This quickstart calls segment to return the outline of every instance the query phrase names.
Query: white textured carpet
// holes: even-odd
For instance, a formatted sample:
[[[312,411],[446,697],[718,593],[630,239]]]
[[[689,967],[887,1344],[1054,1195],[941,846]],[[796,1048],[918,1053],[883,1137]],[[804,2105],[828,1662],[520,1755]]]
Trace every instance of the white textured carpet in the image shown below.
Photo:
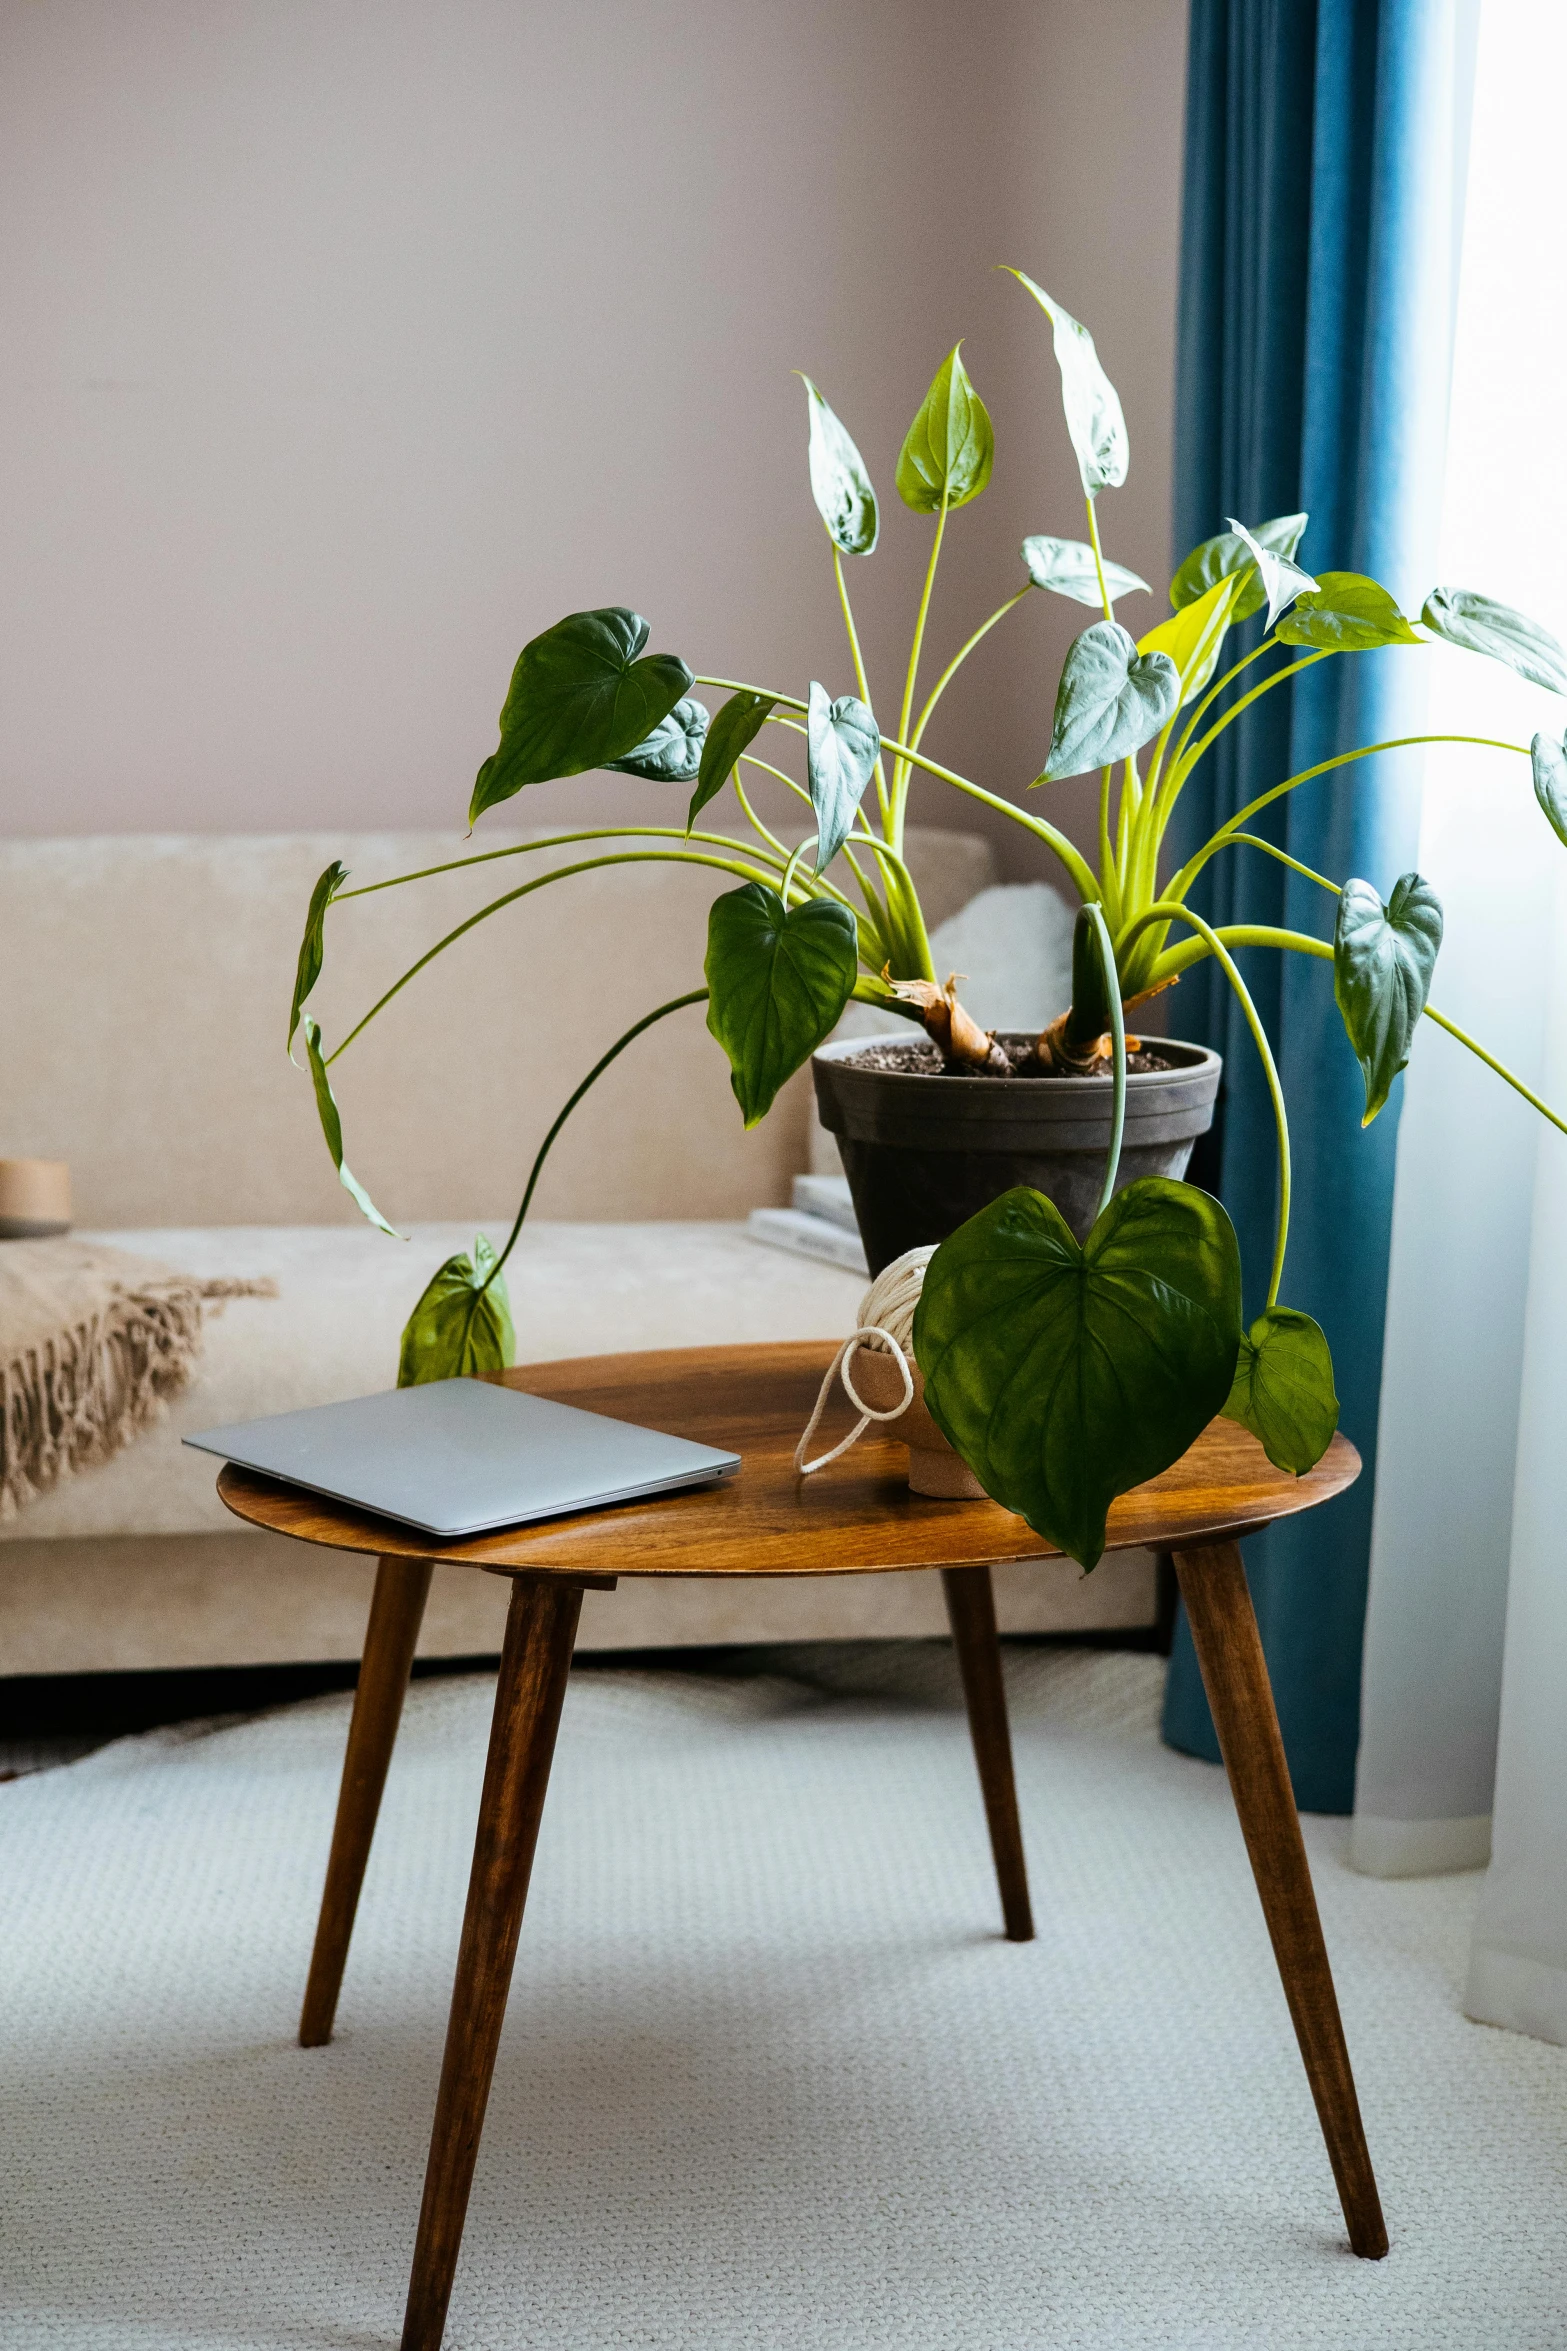
[[[1156,1745],[1154,1660],[1028,1651],[1011,1660],[1019,1770],[1040,1938],[1027,1948],[1001,1942],[982,1817],[946,1655],[910,1650],[801,1653],[750,1682],[585,1671],[572,1682],[447,2338],[463,2351],[720,2351],[882,2347],[1482,2351],[1566,2345],[1567,2052],[1465,2023],[1457,2007],[1474,1881],[1374,1882],[1344,1870],[1342,1823],[1307,1827],[1394,2250],[1379,2266],[1352,2259],[1221,1776]],[[348,1701],[327,1700],[201,1733],[159,1733],[0,1790],[1,2344],[89,2351],[356,2351],[397,2340],[466,1875],[492,1686],[479,1677],[415,1686],[388,1792],[333,2048],[304,2054],[291,2042],[342,1752]]]

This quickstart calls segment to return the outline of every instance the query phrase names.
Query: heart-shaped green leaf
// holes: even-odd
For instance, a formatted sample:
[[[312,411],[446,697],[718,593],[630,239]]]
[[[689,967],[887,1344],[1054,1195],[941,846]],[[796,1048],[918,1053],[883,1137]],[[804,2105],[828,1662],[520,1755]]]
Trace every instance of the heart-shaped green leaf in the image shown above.
[[[1552,632],[1512,607],[1474,591],[1438,586],[1429,594],[1420,616],[1424,625],[1446,641],[1502,661],[1526,679],[1558,694],[1567,694],[1567,653]]]
[[[1368,1125],[1384,1105],[1395,1077],[1407,1064],[1413,1033],[1426,1003],[1443,930],[1442,912],[1436,894],[1417,872],[1401,875],[1386,906],[1370,883],[1351,878],[1341,893],[1334,940],[1334,987],[1336,1000],[1365,1078],[1366,1104],[1362,1125]]]
[[[688,808],[687,827],[688,833],[702,809],[718,794],[775,707],[775,699],[742,688],[723,705],[709,727],[702,749],[697,786]]]
[[[1240,1338],[1240,1265],[1234,1231],[1221,1204],[1193,1186],[1144,1177],[1116,1195],[1080,1248],[1058,1208],[1042,1195],[1021,1186],[1002,1195],[940,1246],[927,1268],[912,1333],[929,1412],[993,1497],[1088,1569],[1102,1556],[1110,1503],[1179,1459],[1230,1395]]]
[[[1032,584],[1093,608],[1102,602],[1093,550],[1089,543],[1036,534],[1023,540],[1021,554]],[[1122,566],[1106,560],[1103,565],[1106,586],[1113,602],[1132,592],[1151,592],[1148,583]]]
[[[684,661],[668,655],[641,656],[649,634],[649,623],[628,608],[612,607],[570,615],[526,645],[518,658],[500,720],[500,746],[478,771],[469,813],[470,822],[526,785],[584,772],[626,757],[649,738],[694,683]]]
[[[808,399],[808,468],[814,502],[834,544],[844,552],[866,556],[875,548],[880,527],[876,496],[860,452],[839,419],[808,377],[802,376]]]
[[[1206,593],[1222,577],[1236,573],[1243,575],[1243,584],[1230,615],[1232,625],[1238,625],[1262,608],[1267,599],[1252,550],[1237,533],[1228,530],[1198,545],[1184,560],[1171,582],[1170,601],[1177,611]],[[1265,548],[1284,559],[1294,558],[1309,517],[1305,512],[1271,519],[1254,527],[1251,536]]]
[[[1179,706],[1185,706],[1204,690],[1213,675],[1243,582],[1237,574],[1222,576],[1206,594],[1183,607],[1138,640],[1139,655],[1163,652],[1174,662],[1180,679]]]
[[[1369,577],[1352,573],[1328,571],[1321,574],[1315,590],[1302,595],[1278,624],[1275,634],[1278,642],[1339,652],[1371,649],[1398,644],[1419,645],[1420,641],[1388,591]]]
[[[710,910],[705,973],[710,993],[707,1025],[730,1059],[732,1087],[749,1129],[765,1115],[781,1086],[832,1031],[855,984],[858,969],[857,930],[851,911],[833,899],[810,899],[787,910],[777,893],[762,883],[750,883],[716,898]]]
[[[1339,1412],[1331,1356],[1325,1334],[1312,1318],[1293,1309],[1268,1308],[1242,1337],[1231,1391],[1222,1413],[1257,1436],[1273,1465],[1299,1477],[1312,1468],[1325,1452],[1338,1423]]]
[[[850,832],[856,810],[879,756],[881,740],[875,717],[867,705],[852,695],[830,700],[821,684],[810,682],[807,723],[807,767],[810,796],[818,828],[815,868],[819,874],[830,864]]]
[[[327,909],[348,877],[348,870],[340,861],[334,861],[320,876],[313,890],[298,956],[288,1032],[289,1051],[299,1022],[302,1007],[320,976],[324,958],[324,920]]]
[[[1531,760],[1534,788],[1538,803],[1559,839],[1567,846],[1567,738],[1560,744],[1542,732],[1535,735],[1531,744]]]
[[[497,1256],[487,1236],[477,1235],[472,1257],[462,1252],[447,1259],[424,1290],[402,1332],[397,1385],[403,1387],[504,1369],[515,1359],[515,1336],[504,1274],[489,1278]]]
[[[624,757],[603,761],[604,768],[657,781],[688,781],[699,774],[702,753],[710,722],[707,708],[696,698],[683,697],[645,740]]]
[[[392,1238],[402,1238],[376,1207],[345,1162],[340,1114],[333,1095],[321,1048],[321,1031],[314,1019],[307,1012],[301,1017],[321,1127],[342,1185],[367,1219]]]
[[[1181,685],[1177,664],[1161,649],[1143,655],[1129,633],[1114,621],[1100,621],[1080,634],[1069,649],[1058,686],[1049,754],[1040,782],[1071,776],[1130,755],[1155,736],[1178,707]]]
[[[1126,479],[1129,463],[1129,444],[1119,397],[1098,359],[1092,335],[1021,270],[1012,273],[1046,313],[1052,322],[1054,352],[1060,373],[1064,409],[1085,495],[1092,500],[1105,487],[1119,486]]]
[[[950,512],[978,497],[990,479],[994,455],[994,436],[988,413],[966,374],[957,345],[942,364],[907,435],[897,464],[896,487],[904,502],[917,513],[936,513],[945,504]]]

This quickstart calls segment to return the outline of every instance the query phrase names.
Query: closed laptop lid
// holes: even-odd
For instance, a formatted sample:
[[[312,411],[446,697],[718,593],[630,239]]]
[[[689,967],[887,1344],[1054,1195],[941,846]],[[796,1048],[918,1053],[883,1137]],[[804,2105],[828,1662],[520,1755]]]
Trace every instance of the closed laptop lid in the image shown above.
[[[550,1518],[730,1476],[741,1467],[738,1455],[485,1381],[465,1378],[424,1384],[202,1432],[183,1441],[236,1463],[442,1537],[453,1538]]]

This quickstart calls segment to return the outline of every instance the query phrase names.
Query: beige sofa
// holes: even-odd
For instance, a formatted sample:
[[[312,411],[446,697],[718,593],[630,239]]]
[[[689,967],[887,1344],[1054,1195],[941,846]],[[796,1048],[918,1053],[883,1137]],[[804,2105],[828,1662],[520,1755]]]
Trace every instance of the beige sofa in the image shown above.
[[[304,909],[316,875],[336,855],[364,882],[464,854],[460,839],[416,835],[130,838],[0,844],[0,999],[6,1007],[0,1154],[64,1157],[72,1164],[78,1226],[200,1274],[273,1276],[278,1296],[235,1300],[209,1319],[202,1372],[161,1427],[0,1525],[0,1675],[337,1658],[358,1653],[370,1583],[367,1563],[241,1528],[216,1502],[211,1461],[180,1447],[185,1431],[390,1385],[401,1324],[435,1265],[480,1228],[503,1234],[543,1127],[595,1057],[646,1008],[699,983],[712,877],[657,863],[612,868],[539,893],[482,923],[393,1003],[335,1070],[350,1165],[407,1238],[394,1242],[366,1226],[333,1178],[306,1079],[283,1055],[287,1000]],[[742,1224],[750,1207],[782,1201],[808,1158],[809,1087],[797,1078],[759,1130],[743,1133],[720,1054],[693,1008],[632,1047],[575,1115],[551,1161],[510,1279],[521,1358],[538,1360],[628,1348],[839,1335],[850,1327],[863,1284],[856,1276],[752,1242]],[[793,1584],[635,1584],[587,1598],[582,1643],[614,1647],[942,1629],[934,1578],[886,1576]],[[327,968],[313,1002],[331,1042],[433,938],[552,859],[536,852],[342,906],[329,918]],[[1067,1563],[1015,1564],[997,1577],[1002,1623],[1016,1630],[1143,1624],[1153,1616],[1151,1563],[1136,1554],[1106,1561],[1090,1580]],[[497,1579],[440,1569],[421,1642],[425,1652],[458,1656],[497,1648],[505,1590]],[[910,855],[934,922],[952,916],[995,878],[987,845],[969,835],[924,833]]]

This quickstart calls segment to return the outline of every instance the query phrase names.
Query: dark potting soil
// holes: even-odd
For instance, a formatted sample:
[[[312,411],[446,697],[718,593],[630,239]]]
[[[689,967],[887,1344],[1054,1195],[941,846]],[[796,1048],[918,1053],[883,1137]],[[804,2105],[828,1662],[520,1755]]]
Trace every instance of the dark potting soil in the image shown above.
[[[1102,1077],[1105,1069],[1083,1071],[1042,1066],[1036,1056],[1032,1040],[995,1039],[1011,1064],[1006,1074],[992,1067],[949,1067],[928,1038],[890,1045],[868,1045],[845,1058],[845,1066],[894,1074],[986,1079],[1008,1075],[1015,1078]],[[1127,1055],[1128,1072],[1169,1070],[1180,1065],[1148,1043]]]

